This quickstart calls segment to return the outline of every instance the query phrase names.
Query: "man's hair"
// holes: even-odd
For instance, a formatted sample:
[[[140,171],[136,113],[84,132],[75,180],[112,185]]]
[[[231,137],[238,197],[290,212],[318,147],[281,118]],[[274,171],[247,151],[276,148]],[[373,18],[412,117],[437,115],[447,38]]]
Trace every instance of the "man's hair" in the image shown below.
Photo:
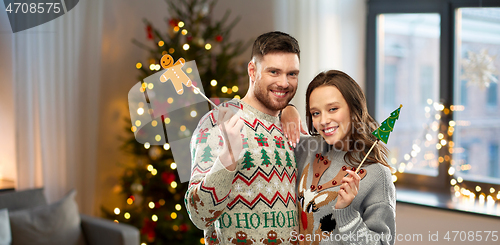
[[[251,59],[255,59],[259,61],[266,55],[270,53],[296,53],[300,61],[300,50],[299,45],[297,40],[288,34],[277,31],[273,31],[275,32],[270,32],[260,35],[254,42],[252,50]]]

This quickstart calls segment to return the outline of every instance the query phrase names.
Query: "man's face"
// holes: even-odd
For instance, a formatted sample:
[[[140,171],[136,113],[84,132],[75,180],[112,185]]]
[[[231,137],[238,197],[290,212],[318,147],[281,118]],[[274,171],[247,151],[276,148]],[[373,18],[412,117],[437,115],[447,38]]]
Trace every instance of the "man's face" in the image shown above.
[[[262,60],[256,62],[256,69],[249,69],[249,74],[254,84],[254,94],[256,98],[264,108],[266,108],[268,113],[271,114],[284,108],[294,96],[298,85],[299,62],[298,55],[291,53],[272,53],[263,56]]]

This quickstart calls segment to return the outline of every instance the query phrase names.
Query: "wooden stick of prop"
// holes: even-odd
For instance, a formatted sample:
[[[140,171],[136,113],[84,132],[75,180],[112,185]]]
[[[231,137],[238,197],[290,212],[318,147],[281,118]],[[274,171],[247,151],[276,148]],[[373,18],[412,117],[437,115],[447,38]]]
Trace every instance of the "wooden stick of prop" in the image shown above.
[[[205,99],[214,106],[214,109],[218,108],[217,107],[217,105],[208,98],[207,99],[206,95],[201,92],[199,88],[198,88],[193,84],[191,84],[191,88],[192,86],[195,92],[196,93],[197,93],[203,96],[204,100]]]
[[[377,139],[370,149],[369,149],[368,153],[367,153],[362,161],[358,167],[355,172],[357,174],[361,167],[364,162],[370,153],[373,149],[378,143],[380,140]]]

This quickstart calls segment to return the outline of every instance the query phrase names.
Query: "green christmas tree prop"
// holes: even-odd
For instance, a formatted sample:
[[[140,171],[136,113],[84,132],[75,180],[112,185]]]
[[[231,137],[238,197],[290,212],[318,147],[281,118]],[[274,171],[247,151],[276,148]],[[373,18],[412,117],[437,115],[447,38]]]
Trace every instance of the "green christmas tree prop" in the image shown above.
[[[400,111],[403,105],[399,105],[401,106],[390,114],[392,115],[384,121],[379,128],[378,128],[373,132],[372,133],[377,139],[365,156],[358,167],[355,172],[357,173],[361,168],[362,165],[373,149],[378,143],[380,141],[382,141],[387,144],[388,140],[390,134],[393,130],[395,123],[396,120],[399,119]]]
[[[212,157],[213,157],[211,153],[211,149],[209,145],[208,144],[206,148],[205,146],[204,152],[202,156],[202,157],[201,161],[205,162],[212,161]]]
[[[146,62],[139,61],[133,66],[140,71],[139,81],[159,71],[161,56],[168,54],[176,60],[183,58],[187,61],[196,61],[202,84],[197,84],[197,88],[202,86],[206,95],[213,98],[238,98],[247,91],[238,87],[240,82],[246,84],[246,63],[235,60],[248,48],[251,43],[231,39],[230,34],[240,18],[231,20],[229,10],[221,17],[214,15],[216,0],[165,0],[169,14],[164,23],[155,23],[145,20],[146,42],[132,41],[149,54]],[[122,150],[130,155],[130,163],[124,164],[124,173],[118,176],[119,182],[116,187],[120,190],[120,197],[123,201],[122,205],[111,210],[103,206],[102,210],[105,217],[117,222],[129,224],[138,228],[141,233],[141,243],[150,245],[175,244],[204,244],[203,232],[195,227],[190,220],[183,204],[184,195],[187,189],[188,183],[180,183],[170,147],[168,143],[163,146],[146,146],[135,141],[132,125],[127,117],[126,136]],[[202,160],[208,160],[209,156],[206,148]],[[179,118],[179,120],[193,120],[187,114],[185,119]],[[252,159],[248,157],[250,167]]]
[[[275,152],[275,158],[277,167],[278,166],[282,166],[281,158],[279,153],[275,148],[274,154]]]
[[[388,140],[390,134],[393,130],[396,120],[399,119],[400,111],[402,107],[402,105],[400,105],[400,107],[392,112],[390,116],[384,121],[382,123],[380,127],[375,130],[375,131],[371,133],[378,138],[380,140],[387,144]]]
[[[290,156],[287,150],[286,152],[286,163],[287,161],[286,167],[290,167],[289,168],[293,167],[291,159],[290,160]]]
[[[244,169],[250,170],[251,167],[255,167],[255,165],[253,162],[254,159],[251,156],[251,155],[250,151],[246,151],[244,155],[244,161],[243,159],[244,166],[241,168]]]
[[[271,164],[269,156],[268,157],[267,152],[264,148],[261,150],[262,156],[262,158],[261,158],[263,161],[261,165],[266,165],[266,167],[270,165],[268,164]]]

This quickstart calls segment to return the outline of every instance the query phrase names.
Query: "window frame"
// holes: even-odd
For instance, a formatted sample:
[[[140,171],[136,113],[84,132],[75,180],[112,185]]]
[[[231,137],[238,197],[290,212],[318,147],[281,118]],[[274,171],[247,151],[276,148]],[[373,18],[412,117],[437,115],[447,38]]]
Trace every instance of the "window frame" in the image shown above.
[[[455,17],[456,9],[467,7],[500,7],[500,0],[482,0],[481,3],[477,0],[422,0],[418,1],[404,0],[369,0],[367,8],[368,10],[367,18],[366,69],[366,94],[369,113],[376,116],[376,93],[377,67],[377,31],[378,33],[377,21],[378,15],[383,14],[416,13],[438,13],[441,19],[440,26],[440,42],[439,67],[440,71],[439,78],[439,97],[444,106],[448,109],[453,104],[454,98],[454,65],[456,41],[455,38]],[[445,194],[449,194],[451,186],[450,182],[452,178],[448,173],[452,156],[449,161],[445,161],[439,164],[437,177],[408,173],[397,173],[398,179],[395,186],[410,189]],[[472,190],[476,186],[481,186],[483,189],[493,187],[500,192],[500,183],[486,183],[466,180],[462,183]],[[447,136],[448,122],[453,119],[453,111],[447,115],[442,112],[439,132]],[[438,152],[439,156],[443,156],[448,154],[448,147],[442,147]]]

